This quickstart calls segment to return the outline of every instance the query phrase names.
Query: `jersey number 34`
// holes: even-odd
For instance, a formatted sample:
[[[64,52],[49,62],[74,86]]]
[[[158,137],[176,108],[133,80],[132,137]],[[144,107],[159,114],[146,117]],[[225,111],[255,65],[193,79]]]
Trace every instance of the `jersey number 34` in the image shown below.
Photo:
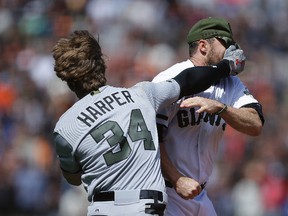
[[[130,154],[132,150],[128,142],[127,137],[124,136],[124,132],[116,121],[108,121],[100,126],[92,130],[90,134],[97,143],[105,139],[112,148],[108,152],[103,155],[106,162],[108,166],[121,161],[127,158]],[[133,143],[137,141],[143,140],[144,148],[146,150],[155,150],[155,147],[151,133],[148,129],[141,112],[138,108],[132,111],[130,117],[130,121],[128,129],[128,134]],[[114,134],[107,138],[104,134],[110,131]],[[112,151],[117,147],[120,147],[120,150],[116,152]]]

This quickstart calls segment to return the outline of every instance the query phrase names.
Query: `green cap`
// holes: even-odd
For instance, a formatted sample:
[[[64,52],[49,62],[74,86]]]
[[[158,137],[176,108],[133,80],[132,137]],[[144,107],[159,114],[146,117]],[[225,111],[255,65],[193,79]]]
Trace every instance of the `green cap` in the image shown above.
[[[230,25],[225,19],[221,18],[216,18],[208,17],[210,18],[202,19],[195,24],[193,25],[188,34],[187,39],[188,43],[189,43],[200,40],[201,39],[205,39],[214,38],[212,37],[220,38],[224,40],[228,46],[234,44],[236,44],[235,43]]]

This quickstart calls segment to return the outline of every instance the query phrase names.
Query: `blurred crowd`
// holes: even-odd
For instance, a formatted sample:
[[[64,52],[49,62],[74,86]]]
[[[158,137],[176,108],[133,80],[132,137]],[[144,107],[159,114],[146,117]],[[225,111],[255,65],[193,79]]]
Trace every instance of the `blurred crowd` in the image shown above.
[[[0,0],[0,151],[0,216],[79,216],[86,215],[87,200],[86,193],[82,187],[70,187],[62,177],[52,141],[52,132],[57,119],[77,99],[54,74],[51,50],[59,38],[68,36],[75,29],[87,29],[98,38],[106,57],[108,84],[128,87],[139,81],[152,79],[157,73],[175,63],[188,58],[187,34],[190,28],[197,20],[211,16],[225,18],[229,20],[236,40],[244,51],[247,57],[246,68],[240,77],[255,97],[262,103],[266,122],[261,136],[255,137],[245,136],[228,127],[220,148],[219,157],[212,176],[208,184],[207,189],[219,216],[288,216],[288,36],[288,0],[125,0]]]

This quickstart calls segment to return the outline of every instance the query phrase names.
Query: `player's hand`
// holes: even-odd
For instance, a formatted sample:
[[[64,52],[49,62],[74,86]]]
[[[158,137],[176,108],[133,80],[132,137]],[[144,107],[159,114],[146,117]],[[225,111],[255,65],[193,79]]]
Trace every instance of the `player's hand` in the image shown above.
[[[186,200],[191,199],[192,199],[201,193],[202,189],[200,184],[196,181],[193,179],[188,177],[182,176],[177,181],[175,187],[175,189],[178,195],[182,197],[182,198]]]
[[[194,112],[199,113],[206,112],[210,114],[212,114],[216,113],[223,108],[223,104],[221,102],[214,100],[197,96],[195,97],[188,98],[182,101],[180,105],[181,108],[199,108]]]
[[[240,73],[244,70],[246,57],[245,57],[244,53],[242,49],[235,49],[237,48],[233,45],[232,45],[225,51],[223,59],[225,59],[229,61],[230,69],[230,74],[232,75],[236,75]]]

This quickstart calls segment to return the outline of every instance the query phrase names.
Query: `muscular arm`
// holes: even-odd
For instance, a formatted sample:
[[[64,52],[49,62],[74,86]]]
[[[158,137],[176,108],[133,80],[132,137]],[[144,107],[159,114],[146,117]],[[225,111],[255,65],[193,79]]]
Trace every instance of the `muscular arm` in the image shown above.
[[[247,135],[256,136],[260,135],[264,122],[264,118],[262,113],[262,109],[260,104],[254,103],[256,104],[250,104],[240,108],[234,108],[227,105],[227,109],[219,114],[225,121],[229,125],[236,130]],[[216,113],[220,111],[225,105],[218,101],[206,98],[200,97],[192,97],[194,98],[189,98],[183,101],[180,106],[184,108],[185,107],[198,107],[200,108],[195,112],[199,113],[206,112],[210,114]]]
[[[80,165],[76,162],[74,155],[72,154],[73,150],[73,147],[69,144],[67,140],[58,133],[54,131],[54,139],[56,152],[58,156],[60,163],[60,167],[63,175],[67,182],[73,185],[77,186],[81,185],[81,169]]]
[[[165,179],[169,181],[173,186],[173,187],[179,196],[180,196],[184,199],[192,199],[199,194],[200,194],[201,190],[202,190],[200,185],[198,182],[191,178],[183,176],[176,168],[171,161],[166,151],[163,143],[160,143],[161,161],[161,165],[162,173]]]
[[[164,143],[160,143],[161,162],[162,173],[165,179],[169,180],[169,181],[173,186],[175,188],[177,180],[182,176],[175,167],[170,160],[168,155],[167,154],[166,149],[165,151]]]
[[[262,128],[262,123],[257,111],[255,109],[251,108],[245,108],[247,107],[237,109],[232,107],[228,106],[226,111],[220,114],[220,115],[225,121],[228,124],[233,128],[238,131],[247,135],[253,136],[257,136],[260,135]]]
[[[229,76],[230,72],[230,69],[229,64],[227,60],[221,60],[217,65],[213,66],[201,66],[189,68],[184,70],[175,77],[173,79],[180,85],[181,91],[179,97],[180,98],[184,97],[182,96],[198,93],[205,90],[211,86],[214,83],[220,79]]]

